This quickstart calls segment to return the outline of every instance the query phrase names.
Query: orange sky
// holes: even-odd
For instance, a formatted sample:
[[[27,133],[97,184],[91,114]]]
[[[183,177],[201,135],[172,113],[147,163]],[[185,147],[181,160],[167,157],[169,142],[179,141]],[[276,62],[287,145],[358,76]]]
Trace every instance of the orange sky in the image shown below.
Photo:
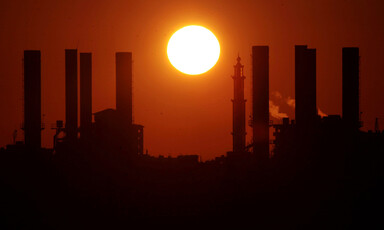
[[[154,155],[199,154],[205,160],[224,154],[231,149],[232,108],[233,86],[231,76],[238,51],[245,66],[247,109],[246,113],[250,115],[251,45],[270,45],[270,92],[280,92],[283,98],[294,97],[294,44],[304,44],[317,49],[317,104],[325,114],[341,114],[341,47],[346,46],[360,46],[361,64],[361,108],[365,129],[373,129],[375,116],[384,118],[383,95],[384,83],[384,49],[382,45],[384,37],[383,1],[334,1],[330,0],[254,1],[213,1],[205,0],[183,1],[80,1],[16,1],[0,1],[0,103],[2,111],[0,115],[0,146],[11,143],[13,130],[20,127],[23,118],[22,57],[24,49],[39,49],[42,53],[42,110],[47,129],[43,131],[43,146],[52,147],[53,131],[49,127],[58,119],[64,120],[64,49],[77,48],[79,52],[93,52],[93,112],[115,107],[115,73],[114,52],[119,51],[132,51],[134,60],[134,122],[144,125],[144,148]],[[198,76],[183,75],[171,66],[166,55],[167,41],[175,30],[190,24],[202,25],[214,32],[221,44],[221,56],[216,66],[208,73]],[[283,113],[294,116],[293,109],[277,99],[277,103]],[[251,129],[246,137],[250,139]]]

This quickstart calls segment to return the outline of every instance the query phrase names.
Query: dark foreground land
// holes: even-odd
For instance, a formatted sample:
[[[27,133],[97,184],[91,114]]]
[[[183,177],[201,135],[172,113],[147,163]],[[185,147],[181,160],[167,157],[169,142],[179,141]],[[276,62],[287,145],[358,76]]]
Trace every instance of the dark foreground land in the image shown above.
[[[383,134],[362,134],[358,137],[341,141],[336,137],[329,136],[310,143],[278,150],[272,158],[264,162],[259,161],[252,155],[224,158],[202,163],[150,157],[145,155],[139,156],[131,156],[111,150],[64,146],[53,154],[51,150],[28,151],[21,146],[0,150],[0,160],[1,198],[0,197],[1,227],[26,228],[40,227],[52,229],[127,228],[139,224],[143,226],[164,223],[184,223],[180,227],[210,222],[217,226],[222,226],[247,224],[250,228],[269,229],[383,229],[384,159]]]

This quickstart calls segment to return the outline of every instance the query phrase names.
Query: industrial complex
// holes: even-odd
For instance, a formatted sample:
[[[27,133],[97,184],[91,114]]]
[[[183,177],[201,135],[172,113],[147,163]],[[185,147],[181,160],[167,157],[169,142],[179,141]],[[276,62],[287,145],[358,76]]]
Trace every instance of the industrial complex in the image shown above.
[[[153,217],[216,218],[231,217],[233,221],[243,219],[250,221],[256,226],[290,227],[305,226],[325,226],[334,221],[341,223],[363,213],[369,202],[380,202],[378,193],[383,191],[384,141],[384,132],[378,129],[366,132],[360,130],[361,126],[359,100],[359,47],[342,47],[342,115],[319,116],[316,103],[316,50],[301,44],[295,47],[295,119],[283,118],[280,123],[272,122],[270,117],[269,60],[269,46],[252,46],[252,77],[252,97],[248,101],[244,93],[244,68],[238,55],[234,65],[233,80],[233,148],[224,155],[213,160],[202,162],[198,155],[183,155],[175,157],[152,156],[144,151],[144,124],[135,124],[133,119],[132,86],[132,52],[117,52],[115,56],[116,68],[116,107],[92,113],[92,53],[80,53],[75,49],[65,49],[65,121],[59,119],[53,127],[46,127],[41,121],[41,52],[37,50],[24,50],[24,142],[15,142],[0,150],[2,179],[9,189],[5,191],[13,203],[5,206],[15,212],[14,205],[38,214],[31,217],[24,216],[31,224],[52,226],[58,221],[67,220],[63,226],[97,226],[123,223],[127,220],[140,220]],[[56,129],[52,149],[41,148],[41,131],[48,128]],[[251,120],[247,120],[246,103],[252,103]],[[18,199],[19,193],[12,193],[18,188],[22,196],[31,198]],[[246,143],[246,135],[252,135],[252,143]],[[246,133],[246,125],[252,126],[252,133]],[[374,201],[364,196],[370,191],[369,195]],[[298,217],[306,221],[300,223]],[[78,96],[78,84],[81,90]],[[356,219],[355,224],[362,224]]]

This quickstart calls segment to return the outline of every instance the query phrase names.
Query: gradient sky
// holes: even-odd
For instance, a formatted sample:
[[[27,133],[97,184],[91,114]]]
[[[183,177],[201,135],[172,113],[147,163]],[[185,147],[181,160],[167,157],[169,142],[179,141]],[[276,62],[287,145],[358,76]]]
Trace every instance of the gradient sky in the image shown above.
[[[325,114],[341,114],[341,49],[345,46],[360,46],[361,63],[360,70],[360,107],[365,130],[373,129],[375,116],[384,118],[384,79],[384,18],[382,1],[358,0],[314,0],[218,1],[202,0],[178,1],[84,1],[78,0],[54,1],[50,0],[36,1],[0,1],[0,103],[1,107],[0,122],[0,147],[12,142],[13,129],[19,129],[18,139],[22,139],[22,132],[19,127],[23,119],[22,56],[25,49],[39,49],[42,54],[42,112],[47,129],[43,131],[43,146],[51,147],[54,131],[49,128],[58,119],[65,120],[64,67],[64,49],[77,48],[79,52],[93,52],[93,112],[115,107],[115,51],[133,51],[134,100],[134,122],[144,125],[144,147],[153,155],[199,154],[205,160],[224,154],[231,149],[233,81],[231,77],[238,52],[245,67],[246,83],[247,115],[251,114],[251,45],[268,45],[270,49],[270,86],[271,98],[281,111],[293,117],[295,111],[284,102],[288,98],[294,98],[294,45],[304,44],[317,49],[317,105]],[[190,24],[202,25],[214,32],[221,45],[221,56],[216,66],[205,74],[198,76],[185,76],[172,67],[167,58],[166,49],[168,40],[177,29]],[[275,96],[276,92],[282,95],[282,100]],[[251,129],[246,138],[250,139]],[[384,119],[380,123],[384,126]]]

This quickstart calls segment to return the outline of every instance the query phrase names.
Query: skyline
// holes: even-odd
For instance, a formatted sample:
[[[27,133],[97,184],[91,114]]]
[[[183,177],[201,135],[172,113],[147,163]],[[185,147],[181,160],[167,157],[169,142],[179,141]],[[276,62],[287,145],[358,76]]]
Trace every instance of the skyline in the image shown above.
[[[315,2],[310,4],[294,2],[276,1],[270,3],[234,4],[224,3],[219,10],[213,10],[214,3],[210,2],[204,7],[198,3],[194,4],[187,13],[171,11],[161,7],[155,12],[157,2],[146,8],[140,2],[133,6],[143,10],[138,18],[145,19],[145,12],[155,14],[146,21],[140,20],[129,23],[129,13],[126,19],[118,8],[129,8],[129,4],[114,2],[107,7],[110,11],[121,13],[98,18],[98,25],[95,21],[96,17],[90,17],[85,20],[80,20],[80,12],[86,4],[82,2],[73,4],[73,13],[67,14],[66,9],[57,11],[37,8],[47,5],[43,3],[32,6],[30,15],[26,14],[15,22],[13,31],[5,19],[12,14],[12,9],[22,11],[30,5],[1,7],[8,10],[1,16],[2,29],[1,34],[10,34],[0,39],[0,45],[7,54],[2,57],[0,69],[1,81],[1,102],[7,109],[6,117],[2,116],[0,146],[11,143],[13,130],[20,127],[22,120],[22,53],[24,49],[40,49],[42,58],[42,115],[47,128],[57,120],[65,119],[64,88],[64,49],[77,48],[79,52],[92,52],[93,94],[93,113],[108,108],[115,108],[114,51],[129,51],[133,53],[133,91],[134,121],[145,126],[145,148],[154,155],[200,154],[204,161],[223,154],[231,149],[232,93],[232,81],[231,76],[238,52],[240,53],[245,74],[245,99],[251,102],[251,61],[250,54],[252,45],[268,45],[270,49],[270,98],[276,92],[280,93],[284,99],[294,98],[294,45],[307,45],[317,51],[317,103],[320,110],[327,114],[341,114],[341,48],[348,46],[356,46],[360,48],[361,64],[361,95],[360,106],[364,123],[364,130],[373,129],[375,117],[384,117],[384,110],[379,106],[384,101],[380,89],[384,86],[384,82],[379,76],[384,76],[384,70],[379,67],[384,59],[380,42],[384,36],[381,30],[377,29],[377,36],[373,37],[374,26],[380,27],[383,22],[378,19],[380,2],[370,1],[378,7],[373,7],[364,2],[354,2],[346,8],[347,2],[338,2],[333,5]],[[204,75],[192,77],[182,75],[170,65],[166,57],[166,44],[172,34],[183,25],[199,23],[213,31],[222,45],[222,54],[216,66]],[[42,133],[43,146],[51,147],[53,131],[47,129]],[[277,101],[280,111],[293,119],[294,109]],[[232,23],[223,17],[230,12],[243,15]],[[90,11],[96,15],[100,14],[102,6],[97,2]],[[284,24],[296,26],[296,33],[288,33]],[[331,22],[321,24],[318,20],[326,16],[331,15]],[[46,30],[44,25],[57,22],[56,29]],[[246,116],[251,115],[251,103],[246,103]],[[287,21],[280,18],[295,13],[296,17]],[[78,21],[80,25],[70,34],[70,30]],[[281,16],[278,20],[270,20],[275,13]],[[251,129],[247,127],[247,140],[250,140]],[[340,12],[345,12],[346,20],[341,19]],[[296,23],[308,15],[308,21]],[[174,121],[172,126],[162,127],[170,121]],[[174,20],[181,15],[185,16],[185,20]],[[158,18],[167,13],[171,12],[168,17]],[[309,6],[308,12],[299,12]],[[251,9],[259,13],[252,16]],[[39,12],[42,17],[33,19]],[[372,12],[365,15],[369,8]],[[345,31],[337,32],[342,27]],[[206,12],[217,12],[212,15]],[[245,25],[246,20],[252,21]]]
[[[384,68],[384,1],[342,0],[199,0],[133,1],[129,0],[93,1],[86,0],[52,1],[16,0],[0,2],[0,177],[2,192],[0,203],[1,226],[8,228],[66,229],[131,228],[135,226],[174,224],[207,226],[211,222],[218,228],[230,226],[266,229],[326,229],[330,226],[343,229],[375,229],[383,226],[381,208],[384,204]]]
[[[224,219],[237,224],[244,223],[273,228],[308,226],[381,226],[380,213],[374,207],[382,204],[384,131],[365,132],[359,131],[358,104],[359,48],[343,48],[343,115],[314,116],[315,98],[315,87],[300,87],[296,89],[297,103],[295,110],[299,114],[296,121],[284,117],[282,123],[272,125],[274,140],[268,140],[269,112],[269,87],[259,87],[268,84],[269,46],[252,46],[253,115],[253,144],[248,146],[237,144],[243,141],[245,125],[242,66],[239,62],[234,66],[233,135],[233,151],[211,161],[202,161],[198,155],[180,155],[176,157],[155,157],[143,152],[143,126],[131,122],[132,104],[132,95],[123,93],[132,86],[132,53],[116,52],[116,82],[127,82],[116,89],[117,109],[106,109],[95,114],[92,126],[81,126],[90,122],[90,103],[91,69],[89,52],[77,54],[77,50],[65,50],[66,68],[66,98],[76,98],[77,92],[74,82],[77,78],[75,63],[80,55],[80,107],[80,116],[89,118],[80,121],[80,139],[73,136],[77,101],[66,100],[66,124],[63,130],[63,121],[57,121],[54,149],[40,148],[40,111],[35,110],[40,107],[40,74],[40,51],[25,51],[25,117],[30,118],[28,127],[28,142],[19,142],[0,149],[2,178],[5,183],[5,205],[1,210],[5,216],[4,226],[49,226],[53,228],[67,226],[124,226],[145,220],[150,224],[159,217],[169,217],[166,222],[183,221],[198,223],[205,217],[221,225]],[[304,46],[295,46],[295,85],[313,84],[316,78],[315,51]],[[268,153],[269,143],[274,145],[273,154]],[[308,73],[308,79],[303,78]]]

